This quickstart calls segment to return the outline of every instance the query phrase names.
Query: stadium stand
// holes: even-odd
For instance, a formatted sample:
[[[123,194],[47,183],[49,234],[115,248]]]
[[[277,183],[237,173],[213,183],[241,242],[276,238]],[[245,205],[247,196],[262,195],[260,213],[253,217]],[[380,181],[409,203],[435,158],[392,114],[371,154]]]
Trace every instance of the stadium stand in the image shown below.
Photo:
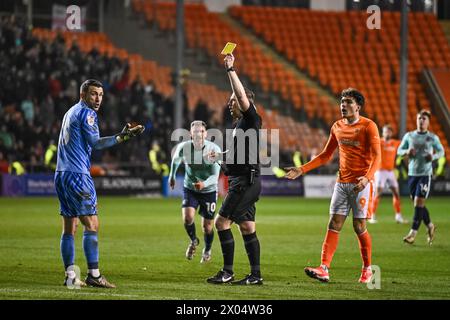
[[[170,76],[167,68],[157,66],[149,61],[144,62],[139,58],[112,46],[104,34],[94,33],[73,34],[69,33],[59,34],[50,30],[36,29],[30,32],[24,22],[12,16],[0,18],[0,80],[3,84],[0,90],[0,151],[2,162],[18,160],[25,164],[28,172],[43,170],[45,148],[53,142],[57,142],[62,118],[66,110],[79,99],[79,85],[88,77],[102,79],[107,93],[100,114],[106,116],[108,121],[100,121],[102,135],[110,135],[119,132],[126,121],[139,121],[146,124],[153,119],[159,119],[154,124],[154,133],[128,144],[118,152],[116,148],[93,155],[93,162],[100,162],[102,157],[113,157],[123,162],[146,163],[148,150],[152,139],[163,141],[170,135],[172,123],[170,107],[171,101],[167,97],[173,90],[169,83]],[[137,79],[145,79],[145,81],[133,81]],[[159,93],[160,87],[163,92]]]
[[[382,28],[378,30],[369,30],[366,26],[367,13],[360,11],[334,12],[313,11],[301,9],[264,7],[253,7],[250,11],[241,6],[232,6],[229,13],[252,30],[267,43],[272,46],[300,69],[337,96],[342,87],[353,86],[359,88],[367,97],[367,115],[376,120],[379,125],[390,123],[398,133],[399,111],[399,76],[395,70],[399,70],[400,31],[400,13],[384,11],[382,15]],[[407,130],[414,130],[417,111],[422,108],[431,109],[424,90],[419,80],[420,73],[424,68],[437,67],[450,67],[450,50],[448,42],[435,16],[430,14],[416,12],[408,14],[410,20],[408,77],[409,83],[407,99],[408,103]],[[438,134],[445,148],[449,146],[437,117],[433,117],[431,122],[432,130]]]
[[[198,49],[203,49],[221,65],[224,57],[219,54],[225,43],[232,40],[239,44],[235,52],[239,57],[236,66],[240,73],[248,77],[253,84],[257,84],[265,93],[277,93],[286,101],[290,101],[297,110],[304,109],[310,119],[319,117],[327,123],[331,123],[336,117],[336,105],[331,103],[327,98],[319,96],[316,90],[307,86],[303,80],[297,78],[292,71],[286,70],[281,63],[275,61],[231,26],[219,18],[219,14],[208,12],[204,4],[185,4],[185,27],[186,39],[188,47]],[[269,112],[266,128],[280,128],[280,134],[284,139],[280,139],[282,149],[289,151],[296,149],[305,154],[309,154],[313,151],[311,146],[323,145],[327,135],[324,130],[311,128],[306,124],[294,124],[289,117],[278,115],[277,111]],[[133,7],[138,13],[144,13],[147,21],[156,21],[161,31],[175,31],[175,3],[155,3],[143,0],[133,0]],[[212,96],[215,100],[215,90],[211,85],[203,88],[212,92],[206,96]],[[188,96],[195,95],[201,96],[197,90],[188,91]],[[193,87],[199,87],[199,84],[194,84]],[[190,102],[190,108],[195,102]],[[301,144],[304,139],[307,143]]]

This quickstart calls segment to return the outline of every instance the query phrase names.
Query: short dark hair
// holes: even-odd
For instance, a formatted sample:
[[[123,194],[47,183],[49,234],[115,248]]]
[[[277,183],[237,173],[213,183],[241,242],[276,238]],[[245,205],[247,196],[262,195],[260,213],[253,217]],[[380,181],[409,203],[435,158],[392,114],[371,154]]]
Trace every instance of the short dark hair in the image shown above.
[[[207,126],[205,122],[201,120],[195,120],[191,122],[191,129],[194,126],[198,125],[202,125],[206,130]]]
[[[244,86],[244,90],[247,97],[250,102],[254,104],[255,96],[254,92],[249,89],[245,87]]]
[[[87,93],[89,88],[89,86],[94,86],[99,88],[103,88],[103,86],[101,82],[97,80],[93,79],[89,79],[85,81],[84,81],[80,87],[80,93]]]
[[[427,116],[430,121],[431,119],[431,113],[430,111],[426,109],[423,109],[419,111],[418,115],[423,116]]]
[[[363,107],[365,103],[365,99],[362,93],[357,90],[358,89],[350,88],[346,88],[348,89],[344,89],[341,94],[341,98],[345,97],[349,97],[354,98],[355,102],[362,107]]]

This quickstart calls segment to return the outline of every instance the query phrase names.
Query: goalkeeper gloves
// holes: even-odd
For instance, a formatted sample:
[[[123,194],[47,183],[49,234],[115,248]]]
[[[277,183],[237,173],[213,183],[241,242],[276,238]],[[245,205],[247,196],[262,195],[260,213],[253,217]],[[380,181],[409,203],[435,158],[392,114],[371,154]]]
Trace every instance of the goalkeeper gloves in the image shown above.
[[[133,127],[131,127],[130,123],[127,123],[120,133],[116,135],[116,139],[118,143],[120,143],[128,140],[144,132],[145,128],[141,125],[137,125]]]

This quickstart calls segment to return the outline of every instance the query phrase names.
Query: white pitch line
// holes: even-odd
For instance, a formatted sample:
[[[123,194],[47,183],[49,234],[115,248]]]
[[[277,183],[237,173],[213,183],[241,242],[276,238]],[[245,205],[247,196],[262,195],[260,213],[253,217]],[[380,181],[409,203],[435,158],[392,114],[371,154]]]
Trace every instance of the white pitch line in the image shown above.
[[[123,297],[140,297],[136,295],[119,294],[111,293],[98,293],[82,292],[80,291],[84,289],[66,289],[69,291],[57,291],[58,294],[69,294],[73,296],[80,295],[104,296]],[[1,292],[10,293],[18,292],[27,293],[40,293],[47,294],[52,293],[54,295],[55,291],[48,290],[32,289],[27,289],[5,288],[0,288],[0,294]]]

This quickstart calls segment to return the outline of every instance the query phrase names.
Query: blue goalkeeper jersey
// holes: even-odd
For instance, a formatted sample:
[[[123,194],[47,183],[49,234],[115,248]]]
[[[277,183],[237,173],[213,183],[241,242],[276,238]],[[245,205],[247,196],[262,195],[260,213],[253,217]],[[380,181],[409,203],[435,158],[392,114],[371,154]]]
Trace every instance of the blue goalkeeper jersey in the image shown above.
[[[424,158],[430,153],[432,156],[432,160],[436,160],[444,156],[444,149],[437,135],[427,131],[422,133],[416,130],[406,133],[402,140],[397,152],[398,155],[402,156],[408,153],[408,149],[414,148],[417,154],[413,157],[409,157],[408,172],[408,176],[428,176],[432,175],[433,168],[432,167],[432,161],[428,161]]]
[[[80,102],[71,107],[64,116],[59,137],[57,157],[57,162],[56,171],[63,172],[65,171],[90,175],[90,158],[92,149],[103,149],[117,144],[116,137],[114,136],[100,138],[97,115],[95,111],[88,106],[85,102],[80,100]]]
[[[216,162],[209,162],[206,158],[207,154],[212,151],[219,153],[221,152],[220,147],[211,141],[205,140],[203,148],[199,150],[194,149],[192,140],[179,143],[176,148],[172,158],[171,168],[170,172],[169,179],[175,179],[176,173],[181,162],[184,162],[185,166],[185,170],[184,187],[191,190],[201,193],[207,193],[217,191],[217,185],[220,172],[220,165]],[[204,182],[204,188],[199,191],[195,189],[194,184],[200,181]]]

